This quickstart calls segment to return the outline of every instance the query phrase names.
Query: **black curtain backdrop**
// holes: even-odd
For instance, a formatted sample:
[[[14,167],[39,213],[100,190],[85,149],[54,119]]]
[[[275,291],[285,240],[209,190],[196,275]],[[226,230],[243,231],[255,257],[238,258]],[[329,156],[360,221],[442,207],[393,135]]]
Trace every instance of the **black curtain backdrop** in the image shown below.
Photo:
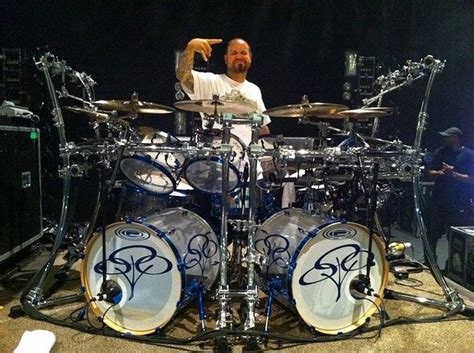
[[[141,99],[168,105],[174,104],[174,65],[175,50],[184,48],[188,40],[194,37],[222,38],[226,41],[237,36],[247,39],[252,45],[254,60],[248,79],[261,87],[267,108],[300,102],[302,95],[307,94],[311,101],[342,103],[342,86],[344,82],[344,52],[350,48],[365,56],[376,56],[385,71],[398,69],[409,59],[417,61],[429,54],[446,61],[446,68],[435,81],[429,112],[429,125],[422,145],[431,150],[440,144],[436,131],[455,125],[466,131],[466,145],[472,146],[474,141],[473,104],[474,81],[472,71],[474,52],[474,6],[472,1],[439,0],[423,1],[394,0],[360,1],[282,1],[202,1],[182,0],[170,1],[10,1],[0,0],[0,48],[21,48],[31,57],[36,47],[48,45],[51,51],[75,70],[88,73],[99,83],[96,93],[98,99],[128,99],[133,91],[137,91]],[[405,143],[413,144],[417,116],[426,83],[426,79],[385,97],[384,105],[398,107],[399,115],[382,119],[382,132],[387,139],[398,135]],[[292,136],[310,136],[316,133],[315,128],[297,124],[295,120],[279,119],[272,121],[272,132]],[[150,125],[172,132],[173,118],[169,117],[139,117],[141,125]],[[224,45],[215,47],[211,64],[216,71],[223,71]],[[35,80],[33,75],[41,77],[32,67],[24,70],[28,80]]]

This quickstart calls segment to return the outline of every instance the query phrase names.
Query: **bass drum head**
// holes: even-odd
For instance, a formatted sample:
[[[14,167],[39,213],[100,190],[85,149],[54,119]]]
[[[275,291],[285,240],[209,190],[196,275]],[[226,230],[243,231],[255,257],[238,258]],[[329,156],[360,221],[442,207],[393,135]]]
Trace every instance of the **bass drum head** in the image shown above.
[[[105,301],[92,301],[91,306],[94,313],[103,320],[106,325],[119,332],[137,335],[145,335],[153,333],[159,328],[163,326],[173,317],[182,294],[182,280],[183,276],[179,269],[177,259],[168,242],[163,239],[153,230],[140,224],[134,223],[117,222],[106,227],[106,260],[107,279],[116,282],[123,292],[118,303],[114,305]],[[82,263],[81,278],[87,300],[91,300],[100,293],[103,280],[102,240],[100,233],[91,238],[86,249],[85,257]]]
[[[175,179],[167,169],[161,165],[151,160],[149,156],[139,156],[137,155],[130,158],[123,159],[120,163],[120,167],[124,175],[134,184],[153,194],[158,195],[169,194],[175,189],[176,185]]]
[[[375,305],[366,299],[357,299],[352,296],[350,287],[351,281],[366,273],[369,241],[369,236],[367,228],[355,223],[341,223],[337,222],[324,227],[319,231],[310,233],[305,241],[301,243],[292,260],[294,267],[290,266],[291,271],[288,278],[297,311],[301,317],[306,323],[322,333],[334,335],[351,331],[365,323],[367,318],[371,316],[377,309],[376,305],[380,305],[380,298],[374,298]],[[370,280],[371,286],[378,295],[382,298],[388,275],[388,266],[385,259],[384,246],[378,237],[374,236],[374,242],[372,247],[375,265],[370,268]]]
[[[142,219],[141,223],[145,224],[152,229],[156,229],[165,234],[173,244],[174,248],[182,262],[184,266],[185,286],[184,290],[187,297],[191,296],[191,286],[194,279],[199,280],[205,292],[214,284],[218,276],[220,259],[219,242],[217,236],[213,230],[205,220],[195,213],[182,207],[166,209]]]
[[[269,218],[257,229],[255,237],[255,244],[256,252],[265,256],[267,260],[265,265],[261,265],[262,274],[268,279],[274,276],[286,276],[291,259],[299,243],[312,231],[325,222],[321,216],[317,215],[312,215],[308,212],[302,209],[296,208],[289,208],[276,213]]]

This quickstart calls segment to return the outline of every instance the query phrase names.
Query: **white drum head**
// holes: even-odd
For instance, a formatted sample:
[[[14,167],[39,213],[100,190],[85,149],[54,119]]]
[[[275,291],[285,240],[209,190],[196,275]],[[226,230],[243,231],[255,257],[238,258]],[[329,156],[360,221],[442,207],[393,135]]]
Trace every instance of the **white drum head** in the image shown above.
[[[144,335],[152,333],[167,323],[173,316],[177,308],[177,304],[182,294],[182,275],[178,268],[177,258],[169,244],[161,238],[151,229],[140,224],[119,222],[108,226],[106,230],[106,257],[107,279],[115,281],[120,287],[122,291],[122,297],[118,304],[114,305],[105,301],[95,301],[91,303],[92,310],[97,315],[103,318],[103,322],[117,331],[137,335]],[[100,234],[92,238],[86,247],[86,255],[82,264],[81,279],[88,301],[95,297],[101,290],[103,276],[102,257],[102,239]]]
[[[135,157],[123,159],[120,163],[120,167],[125,176],[134,184],[153,194],[170,194],[175,188],[176,184],[173,176],[167,169],[159,164],[152,161],[150,157],[142,156],[133,156]]]
[[[208,158],[199,158],[189,162],[185,169],[185,176],[190,185],[195,188],[204,192],[211,193],[222,193],[222,158],[214,157]],[[241,140],[236,136],[231,133],[229,144],[232,149],[232,155],[229,164],[229,183],[228,192],[233,190],[240,184],[240,175],[243,171],[245,164],[244,160],[245,146]],[[222,143],[222,131],[218,130],[211,130],[210,135],[204,135],[203,140],[211,147],[219,147]]]
[[[355,223],[341,223],[337,222],[325,227],[303,245],[292,260],[295,265],[294,270],[290,274],[292,295],[298,313],[306,323],[322,333],[331,334],[337,334],[351,331],[363,324],[376,310],[376,306],[368,300],[354,298],[350,291],[351,281],[358,276],[366,273],[369,237],[367,228]],[[375,236],[372,248],[375,265],[370,268],[370,283],[375,292],[382,297],[388,274],[388,268],[384,255],[384,248],[382,242]],[[380,306],[380,299],[376,298],[375,302]]]
[[[266,257],[266,265],[262,267],[262,274],[269,278],[274,275],[278,276],[287,274],[290,260],[298,245],[308,234],[319,226],[325,222],[320,215],[311,215],[308,212],[298,208],[290,208],[276,213],[266,220],[261,227],[258,227],[255,236],[256,240],[255,245],[256,251]]]
[[[184,155],[179,153],[163,152],[146,152],[145,154],[149,156],[155,162],[161,165],[170,171],[174,171],[183,167],[186,159]],[[148,143],[173,146],[180,145],[181,143],[178,138],[165,132],[161,131],[156,131],[152,138],[148,136],[143,138],[142,143]]]

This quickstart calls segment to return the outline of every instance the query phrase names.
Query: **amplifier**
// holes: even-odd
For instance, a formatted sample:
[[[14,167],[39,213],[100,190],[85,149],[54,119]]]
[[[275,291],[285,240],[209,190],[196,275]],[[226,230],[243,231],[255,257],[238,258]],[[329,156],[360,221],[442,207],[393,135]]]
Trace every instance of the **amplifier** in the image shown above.
[[[41,180],[40,151],[39,129],[26,127],[0,125],[0,262],[2,262],[21,250],[27,247],[42,236]]]
[[[448,266],[446,272],[446,276],[451,279],[460,284],[469,290],[474,292],[474,226],[463,226],[459,227],[450,227],[449,234],[449,247]]]

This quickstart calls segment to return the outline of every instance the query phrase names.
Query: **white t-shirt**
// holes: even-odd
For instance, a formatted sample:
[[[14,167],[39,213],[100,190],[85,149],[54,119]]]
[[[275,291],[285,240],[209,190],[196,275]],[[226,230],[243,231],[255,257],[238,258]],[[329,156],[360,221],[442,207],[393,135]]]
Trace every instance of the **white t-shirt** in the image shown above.
[[[183,88],[190,98],[194,100],[205,99],[212,99],[214,94],[222,95],[229,94],[233,91],[238,91],[250,99],[257,103],[257,113],[263,113],[266,109],[262,97],[260,88],[256,85],[246,80],[243,82],[238,82],[233,80],[224,74],[217,74],[205,72],[198,72],[193,70],[194,92],[191,92],[188,88],[183,85]],[[251,142],[251,129],[250,124],[235,124],[232,128],[232,133],[241,139],[244,144],[247,145]],[[263,125],[266,125],[271,122],[270,118],[264,114],[263,119]],[[221,128],[221,124],[214,124],[214,128]]]

